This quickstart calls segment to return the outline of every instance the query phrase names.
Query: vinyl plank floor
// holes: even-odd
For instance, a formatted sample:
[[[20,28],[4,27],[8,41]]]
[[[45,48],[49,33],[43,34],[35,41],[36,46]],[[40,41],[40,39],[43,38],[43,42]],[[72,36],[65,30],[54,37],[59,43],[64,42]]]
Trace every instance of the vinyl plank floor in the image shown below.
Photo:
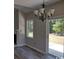
[[[14,48],[14,58],[17,59],[56,59],[56,57],[52,55],[47,54],[47,55],[40,53],[32,49],[25,46],[21,47],[18,47]]]

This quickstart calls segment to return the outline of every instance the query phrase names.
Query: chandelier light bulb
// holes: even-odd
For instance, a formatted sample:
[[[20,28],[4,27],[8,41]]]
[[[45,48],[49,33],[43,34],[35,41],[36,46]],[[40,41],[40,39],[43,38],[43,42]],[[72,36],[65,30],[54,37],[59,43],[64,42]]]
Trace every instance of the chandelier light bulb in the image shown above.
[[[40,11],[40,13],[44,13],[45,9],[43,8],[41,8]]]
[[[35,16],[36,16],[41,20],[43,21],[47,19],[45,18],[51,18],[53,15],[55,11],[55,9],[51,8],[53,9],[49,9],[48,12],[45,8],[44,0],[43,1],[42,8],[38,10],[35,10],[34,12]]]
[[[42,16],[41,15],[40,11],[38,16]]]
[[[51,9],[50,11],[52,15],[54,14],[55,10],[56,9]]]
[[[38,10],[35,10],[34,13],[36,15],[38,15]]]
[[[50,10],[47,14],[48,17],[50,17]]]

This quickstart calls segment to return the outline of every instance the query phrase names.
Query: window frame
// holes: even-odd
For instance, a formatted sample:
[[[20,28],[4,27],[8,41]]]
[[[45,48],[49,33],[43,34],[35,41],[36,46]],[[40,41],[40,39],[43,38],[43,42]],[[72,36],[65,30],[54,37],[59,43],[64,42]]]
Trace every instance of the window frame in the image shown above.
[[[58,58],[63,58],[64,59],[64,52],[63,53],[55,50],[54,49],[50,49],[49,46],[49,21],[55,19],[60,19],[65,17],[63,16],[53,16],[55,17],[50,17],[52,18],[48,19],[48,53],[52,55],[52,54],[56,56]],[[62,49],[64,50],[64,48]],[[64,45],[63,44],[63,46],[64,46]]]
[[[26,19],[25,22],[25,38],[32,39],[34,38],[32,37],[28,37],[27,26],[27,21],[33,21],[33,19]],[[33,36],[34,36],[34,35],[33,34]]]

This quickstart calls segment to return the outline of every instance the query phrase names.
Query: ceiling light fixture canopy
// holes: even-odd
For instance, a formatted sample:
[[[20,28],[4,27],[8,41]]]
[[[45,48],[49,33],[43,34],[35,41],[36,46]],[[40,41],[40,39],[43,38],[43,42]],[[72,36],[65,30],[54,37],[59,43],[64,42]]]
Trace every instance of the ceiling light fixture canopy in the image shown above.
[[[53,15],[55,11],[55,9],[53,9],[53,8],[48,11],[45,9],[45,5],[44,0],[43,1],[42,8],[38,10],[36,10],[34,11],[34,15],[38,17],[39,19],[43,21],[47,19],[45,18],[51,18]]]

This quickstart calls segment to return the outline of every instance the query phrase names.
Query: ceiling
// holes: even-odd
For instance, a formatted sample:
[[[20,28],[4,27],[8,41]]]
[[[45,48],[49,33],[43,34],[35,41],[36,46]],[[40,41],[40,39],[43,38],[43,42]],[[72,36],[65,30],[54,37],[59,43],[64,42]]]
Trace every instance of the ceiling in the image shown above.
[[[43,2],[43,0],[14,0],[15,9],[16,8],[17,8],[27,11],[27,12],[33,9],[39,8],[37,7],[39,6],[40,7]],[[61,0],[44,0],[45,5],[48,5],[53,4]]]

